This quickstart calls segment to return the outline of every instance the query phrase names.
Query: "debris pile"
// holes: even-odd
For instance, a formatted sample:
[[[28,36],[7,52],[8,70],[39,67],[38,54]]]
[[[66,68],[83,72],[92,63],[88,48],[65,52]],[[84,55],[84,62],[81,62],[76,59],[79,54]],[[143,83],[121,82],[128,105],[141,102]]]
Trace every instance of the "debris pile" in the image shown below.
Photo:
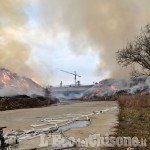
[[[138,77],[135,77],[128,80],[123,80],[109,79],[101,81],[100,83],[87,90],[83,95],[83,100],[89,100],[97,97],[102,99],[103,100],[109,100],[116,99],[118,95],[123,95],[121,94],[130,95],[139,94],[141,95],[150,94],[150,76],[142,76]]]
[[[6,69],[2,68],[0,68],[0,96],[4,96],[21,95],[29,95],[29,96],[33,94],[43,95],[44,94],[43,92],[44,88],[35,81],[32,79],[25,77],[18,76],[16,73],[12,73],[12,72]]]
[[[26,95],[17,95],[19,96],[5,97],[0,97],[0,111],[9,110],[17,109],[26,108],[32,108],[46,106],[52,103],[50,100],[45,98],[41,96],[35,97],[33,98]]]

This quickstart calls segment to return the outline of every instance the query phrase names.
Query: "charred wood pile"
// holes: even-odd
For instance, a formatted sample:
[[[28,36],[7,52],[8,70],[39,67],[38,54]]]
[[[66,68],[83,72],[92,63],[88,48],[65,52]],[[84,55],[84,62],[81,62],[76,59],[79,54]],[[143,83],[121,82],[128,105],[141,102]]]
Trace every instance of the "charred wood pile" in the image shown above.
[[[142,76],[140,77],[135,77],[127,80],[123,80],[111,79],[103,80],[98,84],[96,85],[84,92],[82,99],[85,101],[90,100],[97,100],[101,101],[108,100],[117,100],[120,95],[150,95],[150,76]]]
[[[3,110],[21,109],[24,108],[33,108],[47,106],[52,104],[58,102],[58,99],[52,97],[51,94],[50,88],[46,88],[42,86],[36,81],[32,79],[25,77],[20,76],[15,73],[13,73],[10,71],[4,68],[0,68],[0,111]]]
[[[26,95],[16,95],[18,96],[6,97],[0,97],[0,111],[11,110],[16,109],[29,108],[33,108],[47,106],[52,104],[56,102],[54,101],[50,101],[45,98],[46,97],[38,96],[30,97]]]

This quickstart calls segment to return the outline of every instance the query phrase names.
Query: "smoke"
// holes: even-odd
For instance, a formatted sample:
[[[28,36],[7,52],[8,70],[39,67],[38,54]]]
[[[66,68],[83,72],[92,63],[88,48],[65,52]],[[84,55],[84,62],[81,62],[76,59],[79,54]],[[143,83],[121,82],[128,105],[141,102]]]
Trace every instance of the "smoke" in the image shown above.
[[[26,62],[29,57],[29,51],[27,46],[20,42],[12,39],[7,40],[5,44],[1,43],[0,50],[0,67],[3,67],[13,70],[13,71],[18,73],[22,75],[29,75],[29,74],[31,71],[29,67],[26,63]],[[3,46],[2,45],[3,44]]]
[[[41,76],[43,75],[37,68],[38,63],[34,62],[34,61],[30,62],[30,57],[31,59],[33,45],[35,45],[34,41],[36,41],[36,35],[33,41],[30,37],[34,38],[32,35],[31,31],[28,29],[28,25],[30,21],[26,11],[28,9],[30,2],[25,0],[4,0],[6,1],[0,0],[1,5],[0,6],[0,68],[6,68],[20,75],[34,78],[40,82],[44,82],[47,78],[43,78],[46,79],[43,81]]]
[[[146,85],[150,86],[150,76],[149,76],[146,81]]]
[[[40,81],[42,75],[45,80],[44,74],[49,74],[49,71],[42,73],[37,66],[40,62],[45,63],[44,57],[39,57],[41,60],[36,59],[29,62],[34,48],[36,52],[35,47],[41,47],[38,45],[40,42],[47,46],[49,42],[47,39],[54,38],[61,32],[66,32],[69,40],[70,48],[75,54],[80,55],[85,53],[89,47],[94,51],[99,53],[99,64],[97,67],[97,73],[100,75],[104,74],[109,71],[110,73],[110,77],[121,78],[128,76],[128,69],[121,69],[116,62],[115,53],[118,49],[124,47],[128,41],[132,40],[139,31],[141,27],[148,23],[150,19],[150,4],[149,0],[144,0],[140,1],[134,0],[125,0],[127,1],[119,0],[29,0],[4,0],[0,0],[1,3],[0,8],[0,67],[5,67],[21,75],[25,75],[29,77],[34,77]],[[36,29],[34,27],[30,28],[27,26],[31,23],[35,25]],[[44,51],[39,48],[37,51]],[[49,69],[49,65],[44,68]],[[53,50],[49,50],[50,53]]]
[[[0,95],[1,97],[5,96],[9,96],[7,97],[12,96],[19,94],[14,90],[15,89],[10,88],[4,88],[0,90]]]
[[[30,67],[28,66],[27,61],[30,55],[30,51],[29,47],[18,38],[19,32],[19,28],[17,33],[16,30],[16,29],[24,26],[28,20],[24,12],[22,11],[24,10],[26,5],[23,1],[15,0],[14,1],[8,0],[2,1],[4,0],[0,0],[1,5],[0,6],[0,67],[4,67],[9,69],[22,75],[30,75],[31,71]]]
[[[135,36],[139,33],[141,27],[148,23],[150,19],[150,4],[149,0],[144,0],[140,1],[134,0],[125,0],[127,1],[119,0],[60,0],[44,0],[39,2],[40,12],[42,15],[41,23],[45,28],[49,28],[51,26],[57,26],[62,27],[66,30],[70,32],[70,47],[75,53],[79,54],[85,52],[89,48],[87,47],[92,47],[93,51],[98,51],[99,53],[100,61],[99,65],[97,69],[98,74],[102,74],[106,71],[109,71],[111,77],[127,77],[130,69],[122,69],[117,65],[115,57],[115,52],[120,48],[124,47],[128,41],[133,40]]]

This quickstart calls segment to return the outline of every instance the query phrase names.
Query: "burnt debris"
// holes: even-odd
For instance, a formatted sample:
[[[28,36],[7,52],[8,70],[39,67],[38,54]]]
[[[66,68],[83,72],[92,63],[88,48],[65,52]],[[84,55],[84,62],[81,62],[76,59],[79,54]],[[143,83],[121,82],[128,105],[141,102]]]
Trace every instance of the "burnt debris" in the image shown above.
[[[55,100],[47,99],[46,97],[35,95],[32,97],[25,95],[15,95],[17,96],[7,97],[0,97],[0,111],[10,110],[17,109],[30,108],[34,108],[46,106],[53,104],[58,102],[58,100],[54,99]]]

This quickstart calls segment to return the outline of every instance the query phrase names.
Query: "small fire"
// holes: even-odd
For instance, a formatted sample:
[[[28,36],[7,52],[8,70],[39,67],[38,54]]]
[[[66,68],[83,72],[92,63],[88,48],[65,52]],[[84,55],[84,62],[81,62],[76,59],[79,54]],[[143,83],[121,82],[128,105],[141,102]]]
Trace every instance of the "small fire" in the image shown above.
[[[10,81],[11,80],[9,76],[5,74],[3,74],[5,82],[6,81]]]
[[[28,78],[26,77],[18,76],[17,74],[13,73],[6,69],[2,68],[2,70],[0,67],[0,86],[5,89],[7,90],[12,89],[12,93],[17,94],[30,94],[28,95],[37,93],[39,94],[43,94],[43,88],[38,82],[33,79]]]
[[[141,96],[144,95],[150,94],[150,91],[143,91],[142,93],[141,91]]]
[[[92,96],[95,96],[101,92],[103,92],[99,89],[98,89],[94,92],[93,92]]]
[[[100,88],[99,90],[98,88],[95,93],[95,95],[101,92]]]
[[[89,98],[88,96],[84,96],[83,99],[84,100],[86,101],[90,99]]]
[[[110,87],[110,90],[114,91],[118,89],[114,86],[112,84]]]
[[[29,87],[31,86],[26,82],[24,82],[23,85],[28,88]]]
[[[12,79],[8,76],[10,75],[4,74],[6,73],[3,73],[3,77],[2,81],[4,85],[9,85],[9,83],[11,80]]]
[[[30,79],[41,87],[43,87],[39,82],[32,78]]]

